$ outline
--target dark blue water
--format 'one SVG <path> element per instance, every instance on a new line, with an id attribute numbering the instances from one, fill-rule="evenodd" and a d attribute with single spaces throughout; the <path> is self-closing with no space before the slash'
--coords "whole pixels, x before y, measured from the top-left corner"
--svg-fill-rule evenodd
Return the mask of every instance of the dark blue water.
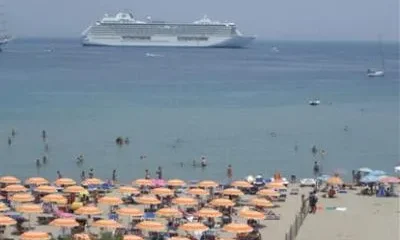
<path id="1" fill-rule="evenodd" d="M 210 178 L 224 180 L 226 166 L 232 163 L 236 177 L 261 173 L 268 176 L 278 169 L 285 174 L 310 175 L 314 159 L 320 160 L 326 173 L 337 171 L 348 176 L 351 169 L 367 166 L 393 173 L 393 167 L 399 160 L 399 52 L 397 44 L 384 44 L 385 78 L 366 78 L 366 68 L 381 68 L 378 43 L 367 42 L 333 43 L 303 42 L 258 42 L 246 49 L 199 49 L 82 47 L 77 40 L 15 40 L 0 55 L 0 148 L 1 174 L 14 174 L 23 178 L 39 174 L 53 179 L 57 169 L 67 176 L 78 177 L 81 170 L 93 167 L 99 178 L 110 178 L 112 169 L 116 168 L 122 181 L 129 181 L 142 176 L 146 167 L 153 173 L 158 165 L 163 166 L 166 177 L 177 177 L 185 179 Z M 45 155 L 41 132 L 44 128 L 48 133 L 49 163 L 38 170 L 34 160 Z M 209 166 L 206 170 L 190 167 L 194 158 L 198 160 L 202 154 L 208 156 Z M 130 144 L 121 148 L 115 146 L 114 139 L 118 136 L 130 137 Z M 310 150 L 314 144 L 327 153 L 313 157 Z M 318 96 L 323 103 L 317 107 L 308 106 L 308 100 Z M 13 127 L 18 133 L 10 148 L 6 143 Z M 83 166 L 76 165 L 75 158 L 84 153 L 85 159 Z M 272 46 L 278 46 L 280 53 L 271 52 Z M 158 54 L 162 57 L 148 57 L 146 53 Z M 148 155 L 144 161 L 139 158 L 142 154 Z M 180 161 L 186 165 L 181 169 Z"/>

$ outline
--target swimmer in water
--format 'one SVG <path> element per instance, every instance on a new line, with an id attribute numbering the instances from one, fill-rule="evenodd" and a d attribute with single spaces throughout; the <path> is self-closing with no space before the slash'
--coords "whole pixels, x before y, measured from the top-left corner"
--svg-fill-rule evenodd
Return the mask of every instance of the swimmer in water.
<path id="1" fill-rule="evenodd" d="M 36 159 L 36 166 L 38 167 L 42 166 L 41 165 L 40 159 Z"/>
<path id="2" fill-rule="evenodd" d="M 203 167 L 203 168 L 207 166 L 207 160 L 205 156 L 202 156 L 201 159 L 201 167 Z"/>
<path id="3" fill-rule="evenodd" d="M 49 150 L 49 145 L 46 143 L 44 147 L 45 152 L 48 152 Z"/>
<path id="4" fill-rule="evenodd" d="M 196 160 L 194 158 L 192 165 L 194 167 L 196 167 Z"/>
<path id="5" fill-rule="evenodd" d="M 13 138 L 16 136 L 16 132 L 15 129 L 12 129 L 12 130 L 11 134 Z"/>
<path id="6" fill-rule="evenodd" d="M 58 179 L 62 178 L 61 172 L 58 170 L 57 171 L 57 175 Z"/>
<path id="7" fill-rule="evenodd" d="M 79 163 L 83 163 L 84 159 L 83 154 L 81 154 L 81 155 L 77 157 L 77 162 Z"/>
<path id="8" fill-rule="evenodd" d="M 47 134 L 45 130 L 42 130 L 42 138 L 44 142 L 47 137 Z"/>
<path id="9" fill-rule="evenodd" d="M 349 129 L 347 125 L 344 127 L 344 130 L 346 133 Z"/>
<path id="10" fill-rule="evenodd" d="M 183 168 L 184 167 L 184 163 L 182 162 L 180 162 L 180 166 Z"/>
<path id="11" fill-rule="evenodd" d="M 43 165 L 44 164 L 48 163 L 47 162 L 47 157 L 45 154 L 42 158 Z"/>
<path id="12" fill-rule="evenodd" d="M 9 136 L 8 138 L 8 145 L 11 146 L 12 142 L 11 138 Z"/>
<path id="13" fill-rule="evenodd" d="M 130 142 L 129 138 L 127 136 L 125 139 L 125 144 L 129 144 Z"/>

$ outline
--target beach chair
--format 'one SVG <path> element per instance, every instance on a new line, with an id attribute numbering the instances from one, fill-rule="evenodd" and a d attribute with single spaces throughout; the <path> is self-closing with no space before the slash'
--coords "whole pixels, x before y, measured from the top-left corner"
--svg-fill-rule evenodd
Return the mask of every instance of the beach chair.
<path id="1" fill-rule="evenodd" d="M 271 210 L 269 210 L 265 213 L 266 217 L 265 219 L 268 220 L 280 220 L 280 215 L 275 213 Z"/>

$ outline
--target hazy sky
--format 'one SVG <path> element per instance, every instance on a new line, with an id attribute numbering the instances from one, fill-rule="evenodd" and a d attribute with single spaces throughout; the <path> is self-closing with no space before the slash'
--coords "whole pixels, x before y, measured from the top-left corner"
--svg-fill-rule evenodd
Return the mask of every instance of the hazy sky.
<path id="1" fill-rule="evenodd" d="M 138 18 L 143 18 L 147 15 L 151 15 L 155 19 L 171 21 L 194 21 L 206 14 L 211 18 L 217 20 L 229 20 L 235 22 L 243 33 L 253 34 L 265 39 L 304 39 L 327 40 L 375 40 L 380 33 L 385 40 L 397 40 L 399 35 L 399 7 L 398 0 L 249 0 L 245 1 L 241 0 L 131 0 L 0 0 L 5 3 L 4 11 L 7 17 L 8 31 L 18 37 L 30 36 L 39 37 L 80 37 L 80 33 L 90 24 L 102 17 L 105 12 L 114 13 L 119 10 L 130 9 Z"/>

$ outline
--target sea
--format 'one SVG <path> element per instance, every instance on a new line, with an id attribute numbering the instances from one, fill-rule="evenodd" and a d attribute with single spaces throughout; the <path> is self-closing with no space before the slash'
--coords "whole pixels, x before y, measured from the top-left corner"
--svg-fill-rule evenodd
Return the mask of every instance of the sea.
<path id="1" fill-rule="evenodd" d="M 0 175 L 13 175 L 23 178 L 39 175 L 54 180 L 59 170 L 64 177 L 80 178 L 81 172 L 94 168 L 95 178 L 110 179 L 115 168 L 120 182 L 129 183 L 136 178 L 143 178 L 147 168 L 154 177 L 157 167 L 162 166 L 164 178 L 178 178 L 186 180 L 209 179 L 226 182 L 226 169 L 231 164 L 235 180 L 258 173 L 268 178 L 278 171 L 286 177 L 293 175 L 299 178 L 312 176 L 313 162 L 318 161 L 325 174 L 339 173 L 344 179 L 351 179 L 351 171 L 362 167 L 383 170 L 392 176 L 399 161 L 399 43 L 383 43 L 385 76 L 380 78 L 368 78 L 365 71 L 369 68 L 382 68 L 382 61 L 379 44 L 375 42 L 258 41 L 243 49 L 150 48 L 108 47 L 83 47 L 78 39 L 15 39 L 0 54 Z M 115 142 L 117 137 L 129 138 L 129 143 L 118 147 Z M 204 169 L 198 166 L 203 155 L 209 164 Z M 319 106 L 310 106 L 309 101 L 317 98 L 322 102 Z M 37 167 L 35 161 L 47 157 L 47 163 Z M 77 163 L 77 157 L 83 154 L 84 163 Z M 48 134 L 46 140 L 42 140 L 42 129 Z M 16 131 L 15 137 L 11 137 L 12 128 Z M 7 144 L 10 136 L 12 145 Z M 317 151 L 311 151 L 314 145 Z"/>

